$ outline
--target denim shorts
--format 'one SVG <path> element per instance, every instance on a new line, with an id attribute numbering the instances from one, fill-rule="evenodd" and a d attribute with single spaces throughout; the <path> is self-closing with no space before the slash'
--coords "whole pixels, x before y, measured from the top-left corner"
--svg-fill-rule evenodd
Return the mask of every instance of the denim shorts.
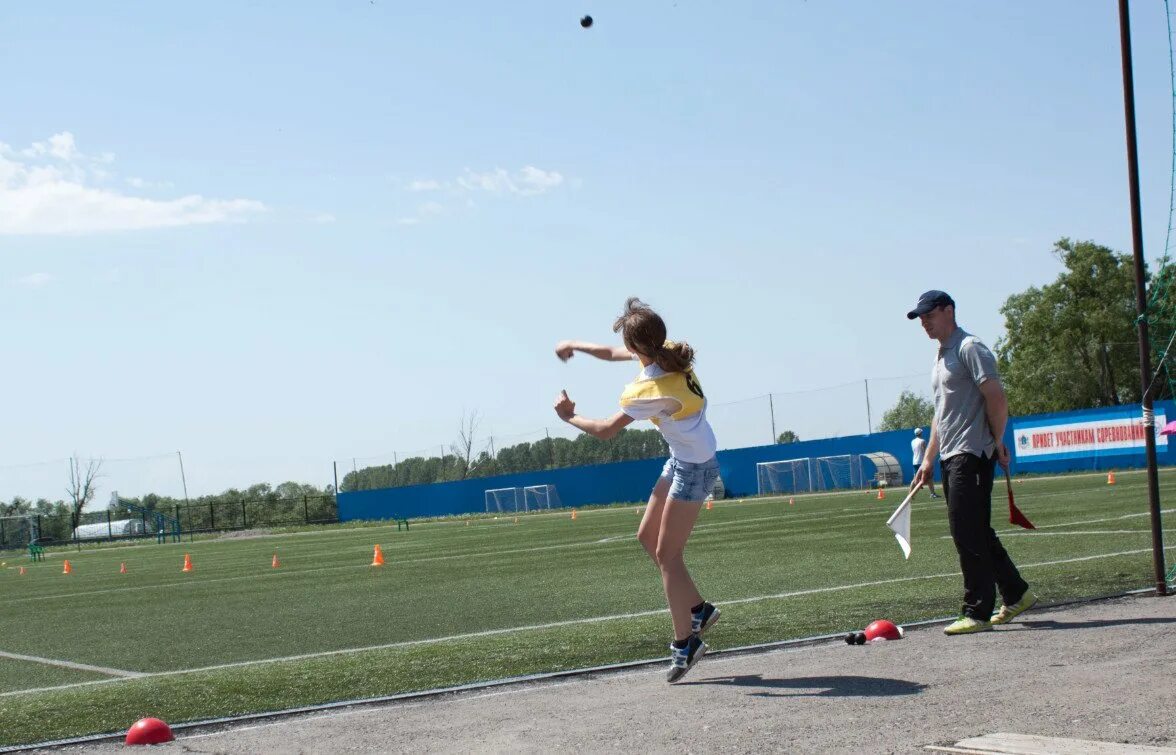
<path id="1" fill-rule="evenodd" d="M 668 497 L 681 501 L 702 502 L 710 495 L 719 476 L 719 467 L 716 457 L 701 463 L 684 462 L 672 457 L 664 465 L 661 477 L 672 481 Z"/>

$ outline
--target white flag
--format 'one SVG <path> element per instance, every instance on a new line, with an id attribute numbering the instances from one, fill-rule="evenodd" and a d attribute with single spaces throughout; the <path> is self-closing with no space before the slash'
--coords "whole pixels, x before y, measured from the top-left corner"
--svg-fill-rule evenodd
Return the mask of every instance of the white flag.
<path id="1" fill-rule="evenodd" d="M 887 525 L 893 532 L 904 554 L 904 558 L 909 559 L 911 552 L 911 537 L 910 533 L 911 513 L 911 501 L 916 491 L 912 489 L 887 521 Z"/>

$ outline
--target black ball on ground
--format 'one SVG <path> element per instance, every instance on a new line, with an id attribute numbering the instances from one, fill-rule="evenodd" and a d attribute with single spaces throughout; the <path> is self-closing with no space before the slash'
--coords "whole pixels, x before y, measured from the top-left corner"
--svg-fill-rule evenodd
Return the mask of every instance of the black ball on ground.
<path id="1" fill-rule="evenodd" d="M 845 637 L 845 642 L 850 645 L 854 645 L 856 642 L 856 632 L 849 632 Z"/>
<path id="2" fill-rule="evenodd" d="M 858 632 L 855 637 L 855 641 L 857 645 L 863 645 L 867 642 L 865 632 Z"/>
<path id="3" fill-rule="evenodd" d="M 589 15 L 584 15 L 580 20 L 580 25 L 584 28 L 590 28 L 593 24 L 593 18 Z"/>

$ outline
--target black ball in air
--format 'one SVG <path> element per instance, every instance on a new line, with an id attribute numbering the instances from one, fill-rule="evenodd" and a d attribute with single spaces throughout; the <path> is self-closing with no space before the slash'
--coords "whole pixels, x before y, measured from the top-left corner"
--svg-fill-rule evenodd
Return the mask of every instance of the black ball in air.
<path id="1" fill-rule="evenodd" d="M 584 15 L 580 20 L 580 25 L 584 28 L 590 28 L 593 24 L 593 18 L 589 15 Z"/>

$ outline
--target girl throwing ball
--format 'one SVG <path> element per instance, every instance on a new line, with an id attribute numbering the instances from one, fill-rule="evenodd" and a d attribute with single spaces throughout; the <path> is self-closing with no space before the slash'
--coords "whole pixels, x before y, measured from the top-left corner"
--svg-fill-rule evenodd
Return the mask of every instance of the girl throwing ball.
<path id="1" fill-rule="evenodd" d="M 576 414 L 574 402 L 562 390 L 553 407 L 562 420 L 595 437 L 609 440 L 634 421 L 650 419 L 667 443 L 672 453 L 651 493 L 638 533 L 639 542 L 659 567 L 675 633 L 667 678 L 670 683 L 680 681 L 708 649 L 700 636 L 719 619 L 720 610 L 702 599 L 686 567 L 683 553 L 703 503 L 719 478 L 715 436 L 705 414 L 706 398 L 692 368 L 695 353 L 687 343 L 666 341 L 667 329 L 661 317 L 637 298 L 630 298 L 612 330 L 621 334 L 624 347 L 606 346 L 565 340 L 556 345 L 556 355 L 566 363 L 577 350 L 607 361 L 639 361 L 643 367 L 634 380 L 622 390 L 619 412 L 606 419 L 593 419 Z"/>

